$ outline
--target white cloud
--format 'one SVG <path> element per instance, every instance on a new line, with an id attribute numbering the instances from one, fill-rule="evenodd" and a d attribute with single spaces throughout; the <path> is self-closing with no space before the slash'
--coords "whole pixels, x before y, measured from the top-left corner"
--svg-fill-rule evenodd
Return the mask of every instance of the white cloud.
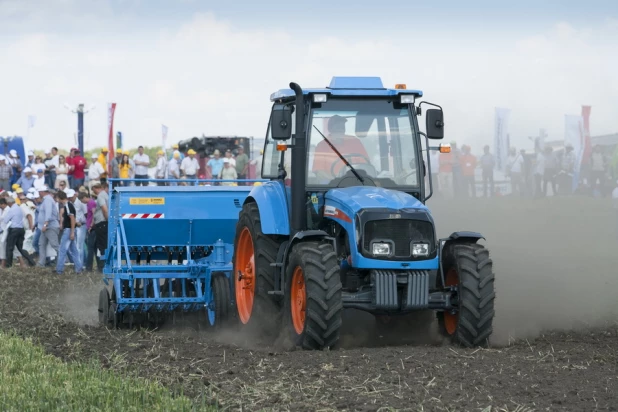
<path id="1" fill-rule="evenodd" d="M 37 29 L 18 37 L 0 38 L 0 61 L 4 61 L 0 86 L 5 98 L 0 101 L 0 135 L 25 134 L 27 114 L 38 115 L 37 126 L 31 131 L 32 146 L 44 148 L 53 143 L 65 147 L 72 145 L 77 120 L 62 104 L 96 104 L 97 109 L 86 115 L 86 134 L 88 146 L 103 145 L 107 140 L 107 102 L 117 102 L 115 130 L 122 130 L 129 146 L 160 143 L 161 123 L 168 125 L 170 140 L 186 139 L 202 133 L 264 136 L 268 114 L 270 93 L 295 81 L 306 87 L 326 87 L 333 75 L 378 75 L 388 87 L 401 82 L 424 91 L 426 99 L 444 106 L 449 139 L 468 140 L 476 149 L 492 139 L 494 106 L 512 107 L 510 136 L 518 144 L 529 144 L 527 137 L 545 127 L 554 139 L 562 138 L 564 114 L 578 114 L 582 104 L 592 104 L 592 134 L 617 132 L 614 120 L 618 103 L 618 25 L 615 20 L 590 28 L 578 28 L 563 22 L 549 27 L 544 33 L 524 33 L 515 40 L 497 34 L 484 37 L 463 33 L 437 38 L 367 31 L 364 37 L 353 37 L 325 29 L 315 38 L 279 31 L 265 23 L 262 30 L 247 29 L 232 21 L 223 21 L 210 14 L 199 14 L 179 27 L 142 30 L 126 17 L 112 19 L 112 11 L 101 2 L 85 16 L 78 15 L 78 1 L 68 0 L 55 11 L 45 7 L 35 12 L 26 11 L 23 1 L 5 1 L 0 8 L 0 26 L 20 15 L 29 17 L 21 27 L 42 21 L 43 14 L 74 30 L 71 21 L 78 21 L 77 30 L 90 23 L 94 34 L 107 27 L 107 33 L 98 35 Z"/>

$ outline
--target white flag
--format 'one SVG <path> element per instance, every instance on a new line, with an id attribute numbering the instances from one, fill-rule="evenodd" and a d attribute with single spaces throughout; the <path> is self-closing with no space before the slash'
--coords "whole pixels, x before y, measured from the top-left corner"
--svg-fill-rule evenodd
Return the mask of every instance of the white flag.
<path id="1" fill-rule="evenodd" d="M 166 146 L 167 140 L 168 128 L 166 125 L 162 125 L 162 142 L 163 150 L 166 151 L 167 149 L 167 144 Z"/>
<path id="2" fill-rule="evenodd" d="M 36 120 L 36 116 L 32 115 L 29 115 L 28 118 L 28 127 L 30 128 L 34 127 Z"/>
<path id="3" fill-rule="evenodd" d="M 509 151 L 507 135 L 508 126 L 508 122 L 510 115 L 510 109 L 500 108 L 495 108 L 495 127 L 494 140 L 496 163 L 496 169 L 503 172 L 505 169 Z"/>

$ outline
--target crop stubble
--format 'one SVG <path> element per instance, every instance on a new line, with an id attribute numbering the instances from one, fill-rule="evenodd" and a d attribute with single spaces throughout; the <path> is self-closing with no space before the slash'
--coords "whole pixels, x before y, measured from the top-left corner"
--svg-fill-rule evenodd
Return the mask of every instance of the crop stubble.
<path id="1" fill-rule="evenodd" d="M 68 361 L 97 358 L 105 368 L 138 374 L 159 381 L 174 391 L 180 391 L 193 398 L 207 397 L 223 409 L 234 410 L 379 410 L 498 410 L 511 411 L 546 410 L 617 410 L 618 328 L 614 318 L 606 313 L 580 318 L 567 308 L 580 304 L 556 298 L 563 305 L 562 312 L 573 319 L 570 323 L 557 323 L 545 317 L 561 311 L 546 309 L 539 297 L 537 301 L 525 300 L 523 291 L 552 286 L 553 282 L 530 284 L 530 274 L 515 272 L 511 266 L 507 274 L 512 278 L 519 275 L 528 285 L 518 289 L 514 280 L 497 282 L 496 342 L 484 349 L 463 349 L 435 339 L 406 346 L 385 346 L 373 335 L 371 318 L 352 314 L 344 332 L 342 349 L 322 352 L 284 351 L 240 334 L 224 333 L 216 336 L 210 330 L 196 330 L 193 324 L 165 325 L 161 331 L 133 330 L 110 330 L 96 326 L 98 290 L 103 286 L 99 275 L 78 276 L 68 273 L 60 277 L 38 270 L 25 273 L 14 270 L 0 272 L 0 328 L 38 339 L 48 352 Z M 467 214 L 465 227 L 451 222 L 446 203 L 436 202 L 435 219 L 444 218 L 438 226 L 440 236 L 456 229 L 478 229 L 487 234 L 498 280 L 502 275 L 500 264 L 517 264 L 510 256 L 524 227 L 537 228 L 554 212 L 547 204 L 519 203 L 516 209 L 505 208 L 503 201 L 493 201 L 491 208 L 508 215 L 509 230 L 495 228 L 486 202 L 460 205 L 458 213 Z M 543 251 L 529 246 L 521 267 L 529 267 Z M 574 322 L 586 329 L 541 332 L 556 324 L 558 329 L 565 329 Z M 604 241 L 610 258 L 611 235 L 607 232 Z M 562 258 L 569 254 L 554 245 L 551 249 Z M 606 288 L 615 286 L 609 277 L 602 279 Z M 546 232 L 543 237 L 560 238 L 562 234 Z M 536 316 L 528 319 L 516 319 L 512 312 L 519 313 L 519 317 Z M 530 308 L 527 313 L 517 302 Z"/>

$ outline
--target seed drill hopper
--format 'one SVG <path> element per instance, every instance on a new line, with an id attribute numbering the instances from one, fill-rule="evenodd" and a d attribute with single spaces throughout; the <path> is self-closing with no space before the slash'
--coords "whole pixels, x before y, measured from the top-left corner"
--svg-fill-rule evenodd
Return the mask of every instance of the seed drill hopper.
<path id="1" fill-rule="evenodd" d="M 139 325 L 158 326 L 166 318 L 175 313 L 197 313 L 212 326 L 223 324 L 233 303 L 231 286 L 233 246 L 236 223 L 242 205 L 252 187 L 248 186 L 160 186 L 132 187 L 110 188 L 109 199 L 108 247 L 105 253 L 104 281 L 107 286 L 99 294 L 99 319 L 101 324 L 115 327 Z"/>

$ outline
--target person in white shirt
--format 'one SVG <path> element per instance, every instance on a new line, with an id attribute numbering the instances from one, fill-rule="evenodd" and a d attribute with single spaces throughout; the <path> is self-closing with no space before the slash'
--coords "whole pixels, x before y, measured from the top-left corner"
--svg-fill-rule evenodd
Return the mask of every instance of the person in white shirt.
<path id="1" fill-rule="evenodd" d="M 36 172 L 35 178 L 32 187 L 36 189 L 38 189 L 41 187 L 45 186 L 46 182 L 46 179 L 43 168 L 37 168 L 39 169 L 34 169 Z"/>
<path id="2" fill-rule="evenodd" d="M 523 196 L 522 178 L 522 174 L 524 161 L 523 153 L 517 153 L 516 148 L 510 148 L 510 152 L 509 157 L 507 161 L 507 175 L 509 175 L 511 179 L 511 190 L 513 195 L 519 192 L 520 196 Z"/>
<path id="3" fill-rule="evenodd" d="M 236 160 L 232 157 L 232 153 L 230 149 L 227 149 L 225 153 L 225 159 L 227 159 L 231 166 L 236 167 Z"/>
<path id="4" fill-rule="evenodd" d="M 168 162 L 168 179 L 172 180 L 176 180 L 180 179 L 180 167 L 179 160 L 181 156 L 178 151 L 174 151 L 172 159 Z M 172 186 L 176 186 L 179 184 L 176 182 L 170 182 L 169 185 Z"/>
<path id="5" fill-rule="evenodd" d="M 197 172 L 199 171 L 200 167 L 199 163 L 195 157 L 196 152 L 191 148 L 187 153 L 189 157 L 185 157 L 182 162 L 180 168 L 188 180 L 189 179 L 197 179 Z"/>
<path id="6" fill-rule="evenodd" d="M 224 180 L 236 180 L 238 177 L 235 167 L 231 166 L 231 163 L 228 158 L 224 158 L 223 162 L 224 166 L 219 174 L 219 179 Z M 233 182 L 222 182 L 221 185 L 226 186 L 233 186 L 238 184 Z"/>
<path id="7" fill-rule="evenodd" d="M 133 159 L 135 166 L 135 179 L 148 179 L 148 170 L 150 163 L 149 156 L 144 153 L 144 148 L 140 145 L 138 148 L 138 153 L 134 155 Z M 137 186 L 148 186 L 148 182 L 140 182 L 136 181 L 135 184 Z"/>
<path id="8" fill-rule="evenodd" d="M 99 184 L 101 176 L 105 171 L 103 167 L 99 161 L 98 163 L 98 155 L 93 153 L 91 156 L 92 163 L 90 165 L 88 169 L 88 188 L 90 192 L 92 192 L 92 188 L 95 184 Z"/>
<path id="9" fill-rule="evenodd" d="M 155 173 L 155 179 L 164 179 L 166 178 L 167 166 L 167 162 L 165 158 L 165 154 L 163 150 L 159 150 L 157 153 L 157 163 Z M 158 187 L 159 186 L 164 186 L 166 182 L 157 182 Z"/>

